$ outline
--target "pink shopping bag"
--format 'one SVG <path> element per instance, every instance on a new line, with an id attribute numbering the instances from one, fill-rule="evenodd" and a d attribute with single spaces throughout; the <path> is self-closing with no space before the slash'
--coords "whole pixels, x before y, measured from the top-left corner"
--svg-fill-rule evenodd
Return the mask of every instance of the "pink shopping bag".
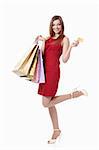
<path id="1" fill-rule="evenodd" d="M 36 68 L 34 77 L 33 77 L 32 81 L 36 83 L 45 83 L 45 80 L 44 67 L 42 55 L 42 52 L 39 48 L 38 53 L 38 60 Z"/>

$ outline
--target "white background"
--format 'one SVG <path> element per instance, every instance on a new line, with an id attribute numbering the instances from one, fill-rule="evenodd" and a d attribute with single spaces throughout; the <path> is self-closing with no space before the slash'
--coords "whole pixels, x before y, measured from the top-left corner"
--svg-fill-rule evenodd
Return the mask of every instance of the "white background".
<path id="1" fill-rule="evenodd" d="M 0 69 L 0 90 L 0 146 L 1 150 L 20 150 L 49 149 L 86 150 L 98 150 L 98 108 L 98 8 L 99 6 L 96 1 L 77 1 L 54 0 L 50 1 L 44 0 L 40 1 L 26 0 L 7 0 L 5 1 L 1 1 L 0 10 L 1 25 L 0 32 Z M 76 87 L 84 88 L 88 91 L 89 97 L 81 97 L 77 99 L 69 101 L 66 101 L 56 106 L 58 111 L 60 127 L 62 131 L 62 136 L 61 140 L 58 144 L 52 145 L 48 145 L 47 142 L 48 138 L 51 136 L 52 130 L 52 125 L 47 108 L 43 108 L 41 100 L 41 96 L 37 94 L 38 85 L 25 80 L 15 75 L 12 71 L 14 67 L 18 61 L 31 46 L 36 36 L 40 34 L 44 36 L 48 35 L 49 28 L 49 24 L 50 20 L 54 15 L 61 15 L 64 21 L 65 27 L 65 33 L 69 38 L 71 42 L 80 36 L 80 37 L 84 38 L 84 42 L 77 47 L 72 49 L 71 56 L 68 62 L 65 65 L 60 58 L 61 66 L 60 64 L 61 72 L 61 76 L 57 93 L 57 95 L 64 94 Z"/>

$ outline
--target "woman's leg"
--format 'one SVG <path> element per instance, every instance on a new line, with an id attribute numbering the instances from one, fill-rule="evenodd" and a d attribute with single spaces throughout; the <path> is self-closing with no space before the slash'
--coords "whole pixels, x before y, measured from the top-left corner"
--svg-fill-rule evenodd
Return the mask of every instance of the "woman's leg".
<path id="1" fill-rule="evenodd" d="M 58 117 L 56 108 L 57 107 L 53 106 L 48 108 L 51 119 L 53 127 L 53 130 L 55 129 L 59 129 Z M 58 137 L 61 131 L 60 130 L 56 130 L 55 132 L 54 130 L 52 135 L 52 139 L 54 139 Z M 43 105 L 46 105 L 47 106 L 50 101 L 51 101 L 52 97 L 43 97 L 43 100 L 45 100 L 45 104 L 43 101 Z"/>
<path id="2" fill-rule="evenodd" d="M 45 100 L 47 99 L 43 99 L 43 103 L 44 107 L 51 107 L 59 103 L 69 99 L 79 97 L 83 95 L 86 95 L 81 91 L 76 91 L 74 92 L 71 94 L 72 93 L 63 95 L 53 97 L 53 98 L 48 101 Z"/>
<path id="3" fill-rule="evenodd" d="M 42 99 L 42 103 L 44 107 L 48 107 L 49 111 L 49 112 L 53 126 L 53 129 L 59 129 L 58 118 L 56 109 L 55 105 L 68 99 L 79 97 L 79 96 L 84 95 L 84 93 L 80 91 L 75 91 L 77 92 L 73 92 L 73 94 L 68 94 L 59 96 L 51 97 L 47 97 L 43 96 Z M 54 131 L 52 137 L 52 139 L 54 139 L 58 137 L 61 132 L 61 130 L 56 130 L 58 131 Z"/>
<path id="4" fill-rule="evenodd" d="M 49 110 L 49 112 L 53 126 L 53 129 L 59 129 L 58 117 L 56 108 L 57 107 L 53 106 L 48 108 Z M 52 139 L 58 138 L 57 137 L 57 135 L 58 137 L 61 131 L 59 130 L 57 130 L 53 132 Z"/>
<path id="5" fill-rule="evenodd" d="M 59 127 L 58 120 L 57 111 L 55 106 L 51 106 L 53 107 L 48 108 L 51 119 L 53 127 L 53 129 L 58 129 Z"/>

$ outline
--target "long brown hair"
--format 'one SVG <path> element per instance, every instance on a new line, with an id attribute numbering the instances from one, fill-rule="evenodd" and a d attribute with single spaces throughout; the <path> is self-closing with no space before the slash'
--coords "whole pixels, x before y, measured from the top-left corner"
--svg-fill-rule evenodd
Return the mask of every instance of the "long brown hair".
<path id="1" fill-rule="evenodd" d="M 62 29 L 60 33 L 60 36 L 57 38 L 59 39 L 64 37 L 64 24 L 63 20 L 61 16 L 56 15 L 54 16 L 53 16 L 50 22 L 49 30 L 50 36 L 51 37 L 53 37 L 55 34 L 52 27 L 53 27 L 53 21 L 57 20 L 58 19 L 59 20 L 62 27 Z"/>

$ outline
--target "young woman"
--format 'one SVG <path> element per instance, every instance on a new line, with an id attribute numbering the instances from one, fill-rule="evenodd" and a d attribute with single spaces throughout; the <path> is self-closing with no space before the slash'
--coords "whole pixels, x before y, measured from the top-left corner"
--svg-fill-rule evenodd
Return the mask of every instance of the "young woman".
<path id="1" fill-rule="evenodd" d="M 41 49 L 43 53 L 44 62 L 45 76 L 46 82 L 44 83 L 40 83 L 39 86 L 38 90 L 38 94 L 42 95 L 42 102 L 43 106 L 48 108 L 51 119 L 52 120 L 53 130 L 52 138 L 48 141 L 49 144 L 54 143 L 55 143 L 58 138 L 60 135 L 61 131 L 59 128 L 59 126 L 57 112 L 55 105 L 66 100 L 78 97 L 82 95 L 86 95 L 86 91 L 84 90 L 78 90 L 69 94 L 59 95 L 61 96 L 55 96 L 56 93 L 58 88 L 58 85 L 60 77 L 60 63 L 59 59 L 62 54 L 62 60 L 65 64 L 67 62 L 70 56 L 71 50 L 72 48 L 77 46 L 79 43 L 79 41 L 75 41 L 70 45 L 68 37 L 64 35 L 64 24 L 62 19 L 61 16 L 53 16 L 50 23 L 49 33 L 50 31 L 50 37 L 46 38 L 45 38 L 40 35 L 41 36 L 37 36 L 36 40 L 40 40 L 42 41 L 42 45 Z"/>

